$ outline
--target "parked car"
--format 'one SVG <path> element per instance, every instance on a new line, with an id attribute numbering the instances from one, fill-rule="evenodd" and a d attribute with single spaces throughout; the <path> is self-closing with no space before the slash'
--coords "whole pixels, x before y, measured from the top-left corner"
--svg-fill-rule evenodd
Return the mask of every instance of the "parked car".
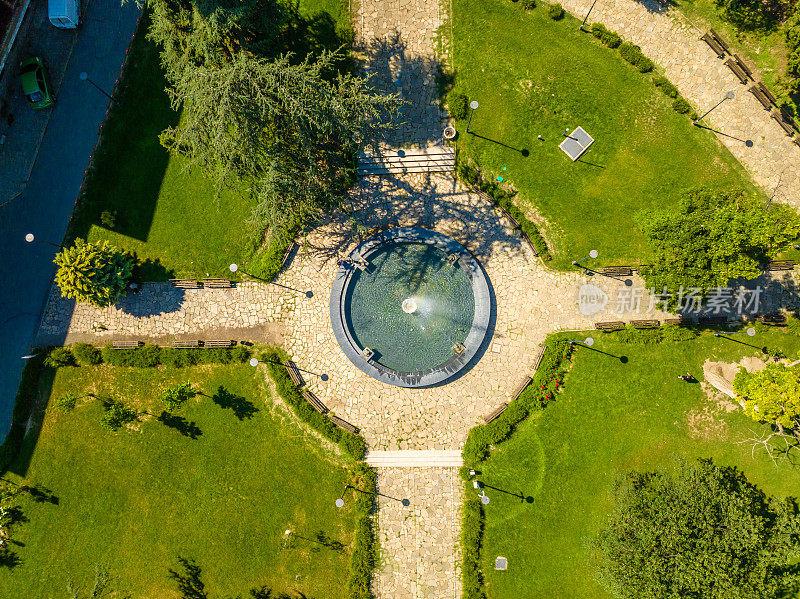
<path id="1" fill-rule="evenodd" d="M 54 100 L 48 72 L 43 60 L 38 57 L 32 57 L 24 60 L 20 64 L 20 79 L 23 93 L 30 104 L 34 109 L 41 109 L 48 108 L 54 104 Z"/>

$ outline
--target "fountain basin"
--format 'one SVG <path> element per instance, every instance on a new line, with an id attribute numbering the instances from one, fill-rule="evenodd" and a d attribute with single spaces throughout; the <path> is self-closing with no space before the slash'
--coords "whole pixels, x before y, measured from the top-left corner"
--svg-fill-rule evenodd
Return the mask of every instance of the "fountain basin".
<path id="1" fill-rule="evenodd" d="M 423 387 L 443 384 L 466 368 L 484 344 L 491 320 L 492 298 L 488 279 L 478 261 L 459 243 L 444 235 L 417 227 L 405 227 L 386 231 L 368 239 L 358 246 L 337 273 L 331 292 L 330 309 L 332 328 L 339 344 L 350 361 L 366 374 L 389 384 L 405 387 Z M 352 265 L 362 258 L 370 265 L 362 270 Z M 376 353 L 367 360 L 361 353 L 366 346 Z"/>

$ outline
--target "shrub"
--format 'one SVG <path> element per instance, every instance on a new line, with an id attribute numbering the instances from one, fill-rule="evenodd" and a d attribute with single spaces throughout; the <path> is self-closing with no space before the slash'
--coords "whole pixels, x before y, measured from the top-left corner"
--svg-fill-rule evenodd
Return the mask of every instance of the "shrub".
<path id="1" fill-rule="evenodd" d="M 137 413 L 122 402 L 113 400 L 105 404 L 105 409 L 100 421 L 103 427 L 111 431 L 116 431 L 126 424 L 137 419 Z"/>
<path id="2" fill-rule="evenodd" d="M 102 355 L 99 349 L 97 349 L 94 345 L 85 343 L 76 343 L 72 348 L 72 352 L 80 365 L 88 365 L 88 366 L 100 364 L 102 361 Z"/>
<path id="3" fill-rule="evenodd" d="M 67 347 L 57 347 L 50 350 L 50 351 L 45 359 L 44 364 L 49 367 L 54 368 L 75 365 L 75 360 L 72 351 Z"/>
<path id="4" fill-rule="evenodd" d="M 684 327 L 676 325 L 664 325 L 662 328 L 662 337 L 664 341 L 677 342 L 686 341 L 696 339 L 699 335 L 696 329 L 689 327 Z"/>
<path id="5" fill-rule="evenodd" d="M 197 393 L 189 382 L 185 382 L 173 387 L 166 389 L 162 394 L 161 399 L 165 405 L 165 409 L 170 412 L 181 408 L 186 401 L 197 395 Z"/>
<path id="6" fill-rule="evenodd" d="M 117 211 L 103 210 L 100 216 L 100 221 L 103 226 L 111 230 L 113 230 L 115 226 L 116 222 Z"/>
<path id="7" fill-rule="evenodd" d="M 144 368 L 157 366 L 160 362 L 162 350 L 157 346 L 149 344 L 135 349 L 115 349 L 109 344 L 102 349 L 102 358 L 105 363 L 115 366 L 123 366 Z"/>
<path id="8" fill-rule="evenodd" d="M 687 114 L 692 111 L 691 105 L 683 97 L 678 96 L 674 100 L 672 105 L 674 110 L 680 114 Z"/>
<path id="9" fill-rule="evenodd" d="M 247 362 L 250 358 L 251 354 L 250 349 L 244 346 L 239 345 L 230 350 L 230 362 L 241 363 Z"/>
<path id="10" fill-rule="evenodd" d="M 625 42 L 620 45 L 619 48 L 620 53 L 625 60 L 634 66 L 638 70 L 643 73 L 649 72 L 654 68 L 654 64 L 646 57 L 642 53 L 640 47 L 629 42 Z"/>
<path id="11" fill-rule="evenodd" d="M 564 16 L 564 9 L 560 3 L 556 3 L 554 4 L 550 4 L 548 8 L 548 14 L 551 19 L 556 20 L 561 20 Z"/>
<path id="12" fill-rule="evenodd" d="M 455 90 L 451 90 L 447 96 L 447 105 L 448 111 L 451 117 L 457 120 L 463 120 L 467 118 L 468 112 L 468 99 L 466 95 L 459 91 Z"/>
<path id="13" fill-rule="evenodd" d="M 372 514 L 375 509 L 375 495 L 371 492 L 376 489 L 377 481 L 375 471 L 362 461 L 355 465 L 352 487 L 370 492 L 362 493 L 356 492 L 356 508 L 357 516 L 353 548 L 351 556 L 348 584 L 349 597 L 353 599 L 372 599 L 370 585 L 375 564 L 374 532 Z"/>
<path id="14" fill-rule="evenodd" d="M 655 86 L 660 88 L 663 93 L 667 96 L 671 98 L 677 98 L 679 94 L 678 90 L 669 80 L 664 77 L 660 75 L 654 75 L 652 80 Z"/>
<path id="15" fill-rule="evenodd" d="M 536 6 L 536 0 L 520 0 L 520 4 L 524 10 L 531 10 L 535 8 Z"/>
<path id="16" fill-rule="evenodd" d="M 480 568 L 480 556 L 484 523 L 484 517 L 483 506 L 477 498 L 469 498 L 463 504 L 461 537 L 462 553 L 462 583 L 463 587 L 462 598 L 467 599 L 484 599 L 483 578 Z"/>
<path id="17" fill-rule="evenodd" d="M 77 397 L 73 393 L 69 393 L 55 400 L 52 405 L 56 409 L 63 412 L 71 412 L 76 406 Z"/>
<path id="18" fill-rule="evenodd" d="M 591 29 L 591 33 L 602 42 L 602 43 L 611 48 L 615 48 L 619 47 L 622 41 L 619 35 L 609 30 L 603 25 L 600 23 L 593 23 Z"/>
<path id="19" fill-rule="evenodd" d="M 658 343 L 663 340 L 662 332 L 661 328 L 647 329 L 637 329 L 629 323 L 625 328 L 614 333 L 618 341 L 625 343 L 632 343 L 645 344 Z"/>

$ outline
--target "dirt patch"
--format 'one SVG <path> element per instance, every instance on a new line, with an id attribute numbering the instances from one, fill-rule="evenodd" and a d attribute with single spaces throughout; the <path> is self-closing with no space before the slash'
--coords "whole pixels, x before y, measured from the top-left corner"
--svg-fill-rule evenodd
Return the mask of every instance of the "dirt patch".
<path id="1" fill-rule="evenodd" d="M 689 411 L 687 415 L 687 431 L 690 437 L 694 439 L 713 440 L 720 440 L 726 438 L 728 431 L 727 424 L 722 417 L 722 413 L 720 409 L 716 409 L 709 405 Z"/>
<path id="2" fill-rule="evenodd" d="M 766 365 L 762 360 L 756 357 L 745 357 L 739 362 L 734 363 L 706 361 L 703 365 L 703 370 L 705 381 L 701 382 L 701 387 L 706 394 L 708 400 L 713 402 L 725 411 L 730 412 L 740 407 L 732 387 L 732 383 L 741 366 L 749 372 L 755 372 L 763 369 Z"/>

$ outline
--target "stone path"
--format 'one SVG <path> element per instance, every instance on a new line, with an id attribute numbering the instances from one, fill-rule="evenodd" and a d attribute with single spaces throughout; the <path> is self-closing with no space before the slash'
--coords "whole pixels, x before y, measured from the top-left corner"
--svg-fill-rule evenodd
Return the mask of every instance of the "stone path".
<path id="1" fill-rule="evenodd" d="M 756 182 L 777 200 L 800 208 L 800 147 L 795 146 L 747 89 L 734 75 L 700 38 L 704 32 L 697 29 L 678 13 L 667 8 L 656 0 L 598 0 L 591 12 L 587 25 L 600 22 L 642 48 L 643 53 L 664 69 L 665 74 L 700 115 L 720 101 L 728 91 L 733 90 L 737 96 L 719 106 L 704 122 L 718 132 L 717 137 L 745 167 Z M 588 12 L 593 0 L 562 0 L 563 7 L 582 20 Z M 754 145 L 748 149 L 743 140 L 751 140 Z"/>

